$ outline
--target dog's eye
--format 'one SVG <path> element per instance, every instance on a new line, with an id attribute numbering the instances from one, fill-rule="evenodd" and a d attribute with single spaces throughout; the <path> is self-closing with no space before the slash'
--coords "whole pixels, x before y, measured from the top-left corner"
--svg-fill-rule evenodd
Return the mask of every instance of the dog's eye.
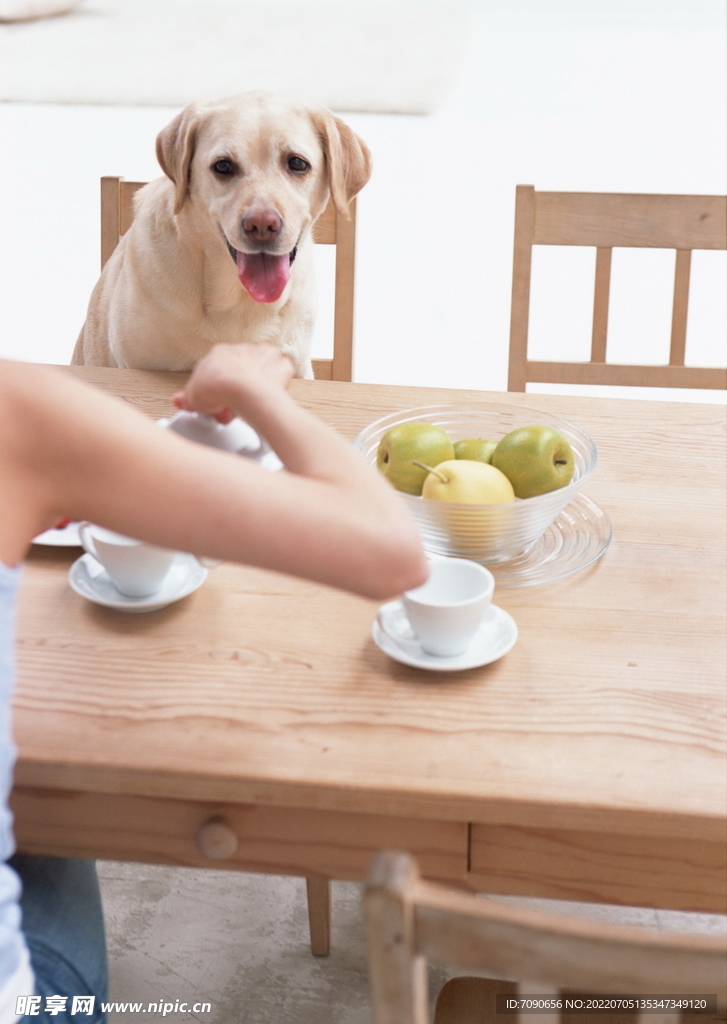
<path id="1" fill-rule="evenodd" d="M 215 173 L 221 176 L 228 176 L 234 173 L 234 168 L 232 162 L 226 159 L 215 161 L 212 168 Z"/>
<path id="2" fill-rule="evenodd" d="M 302 173 L 307 172 L 310 168 L 310 164 L 302 158 L 297 156 L 292 156 L 288 158 L 288 166 L 291 171 L 298 173 Z"/>

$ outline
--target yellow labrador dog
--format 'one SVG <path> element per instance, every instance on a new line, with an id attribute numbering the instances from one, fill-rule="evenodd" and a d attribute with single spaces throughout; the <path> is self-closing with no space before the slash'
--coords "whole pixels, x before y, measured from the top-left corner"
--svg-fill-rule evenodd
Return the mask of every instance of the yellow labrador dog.
<path id="1" fill-rule="evenodd" d="M 311 228 L 331 196 L 338 212 L 347 217 L 349 203 L 370 178 L 371 162 L 368 148 L 343 122 L 324 109 L 313 110 L 280 96 L 255 91 L 214 103 L 189 105 L 157 137 L 157 157 L 166 176 L 153 181 L 136 193 L 134 220 L 105 267 L 91 297 L 86 320 L 73 353 L 73 364 L 187 371 L 215 342 L 273 343 L 293 359 L 297 376 L 312 378 L 309 350 L 315 307 Z"/>

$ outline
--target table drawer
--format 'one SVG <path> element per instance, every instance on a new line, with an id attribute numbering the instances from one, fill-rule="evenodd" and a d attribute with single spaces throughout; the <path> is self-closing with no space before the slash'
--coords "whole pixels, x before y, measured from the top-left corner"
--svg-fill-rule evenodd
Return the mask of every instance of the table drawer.
<path id="1" fill-rule="evenodd" d="M 727 844 L 704 840 L 698 847 L 693 841 L 666 837 L 637 837 L 624 834 L 480 824 L 471 827 L 469 883 L 478 890 L 495 893 L 723 913 L 727 908 Z"/>
<path id="2" fill-rule="evenodd" d="M 138 797 L 16 787 L 11 796 L 18 850 L 28 853 L 161 863 L 356 880 L 365 879 L 373 855 L 382 848 L 408 850 L 418 858 L 423 873 L 429 878 L 463 883 L 467 873 L 467 824 L 304 809 Z"/>

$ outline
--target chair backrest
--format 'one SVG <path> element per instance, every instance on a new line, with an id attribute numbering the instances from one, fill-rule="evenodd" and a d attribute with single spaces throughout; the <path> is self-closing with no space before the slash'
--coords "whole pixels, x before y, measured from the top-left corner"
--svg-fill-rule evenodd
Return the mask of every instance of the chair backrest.
<path id="1" fill-rule="evenodd" d="M 519 185 L 516 190 L 516 204 L 508 388 L 512 391 L 524 391 L 527 382 L 726 389 L 727 369 L 684 366 L 691 259 L 693 249 L 727 249 L 727 196 L 536 192 L 533 186 Z M 606 354 L 612 247 L 636 247 L 676 249 L 676 257 L 669 365 L 607 364 Z M 597 248 L 590 362 L 533 361 L 528 359 L 528 336 L 532 245 L 588 246 Z"/>
<path id="2" fill-rule="evenodd" d="M 315 379 L 351 381 L 353 369 L 353 332 L 355 260 L 356 199 L 349 206 L 350 219 L 339 216 L 331 200 L 313 226 L 313 241 L 319 244 L 335 245 L 335 297 L 333 359 L 313 359 Z M 121 177 L 101 177 L 101 265 L 102 269 L 116 247 L 121 237 L 131 225 L 134 214 L 133 194 L 147 182 L 126 181 Z"/>
<path id="3" fill-rule="evenodd" d="M 426 965 L 428 960 L 442 965 L 517 979 L 520 995 L 556 997 L 560 989 L 614 995 L 711 995 L 720 1007 L 727 1005 L 727 936 L 682 935 L 553 915 L 526 907 L 482 900 L 472 894 L 452 891 L 421 879 L 414 859 L 407 854 L 386 852 L 378 854 L 371 867 L 364 898 L 374 1024 L 428 1024 Z M 640 1014 L 639 1024 L 664 1024 L 656 1013 Z M 519 1022 L 545 1022 L 542 1015 L 523 1014 Z M 548 1024 L 557 1019 L 557 1014 L 547 1017 Z"/>

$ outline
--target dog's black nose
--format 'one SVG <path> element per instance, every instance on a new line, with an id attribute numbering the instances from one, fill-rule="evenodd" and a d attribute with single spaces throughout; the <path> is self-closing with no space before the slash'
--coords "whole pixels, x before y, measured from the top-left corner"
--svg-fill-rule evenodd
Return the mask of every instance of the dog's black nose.
<path id="1" fill-rule="evenodd" d="M 245 234 L 250 240 L 258 242 L 270 242 L 278 236 L 282 227 L 282 220 L 277 211 L 271 208 L 251 210 L 242 220 L 242 226 Z"/>

